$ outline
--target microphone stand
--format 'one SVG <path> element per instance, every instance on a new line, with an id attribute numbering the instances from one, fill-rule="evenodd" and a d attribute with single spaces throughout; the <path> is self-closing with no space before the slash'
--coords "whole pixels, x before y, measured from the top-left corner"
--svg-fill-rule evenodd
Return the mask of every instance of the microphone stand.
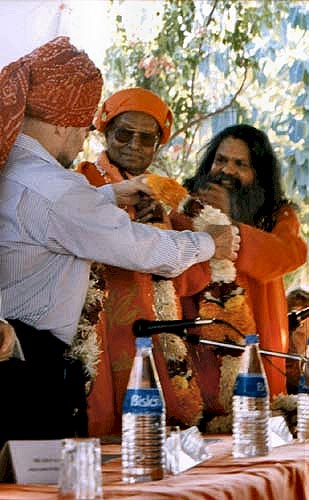
<path id="1" fill-rule="evenodd" d="M 174 333 L 188 342 L 192 344 L 203 344 L 220 347 L 239 350 L 245 350 L 244 346 L 218 341 L 204 339 L 200 335 L 188 333 L 187 328 L 195 328 L 201 326 L 212 324 L 226 324 L 244 337 L 245 337 L 240 331 L 231 324 L 223 320 L 215 318 L 211 318 L 207 319 L 183 320 L 157 321 L 153 321 L 141 319 L 137 320 L 133 323 L 133 332 L 136 337 L 145 337 L 160 333 Z M 305 356 L 294 353 L 284 353 L 276 351 L 261 349 L 259 349 L 260 353 L 264 355 L 296 360 L 305 362 L 308 360 Z"/>

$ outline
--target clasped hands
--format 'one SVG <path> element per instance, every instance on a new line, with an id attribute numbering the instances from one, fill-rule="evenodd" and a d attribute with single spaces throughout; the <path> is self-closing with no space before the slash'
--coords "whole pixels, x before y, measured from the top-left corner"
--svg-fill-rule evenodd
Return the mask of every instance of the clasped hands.
<path id="1" fill-rule="evenodd" d="M 147 222 L 153 219 L 154 215 L 158 212 L 160 204 L 151 198 L 152 192 L 146 181 L 147 175 L 143 174 L 132 179 L 113 184 L 113 187 L 116 199 L 118 205 L 135 205 L 139 209 L 138 218 L 139 222 Z M 240 245 L 240 239 L 238 226 L 234 225 L 208 225 L 207 231 L 213 239 L 215 244 L 215 252 L 214 257 L 218 259 L 223 259 L 236 260 Z M 206 189 L 198 193 L 197 198 L 219 209 L 230 218 L 230 199 L 228 191 L 222 186 L 215 184 L 209 184 Z"/>

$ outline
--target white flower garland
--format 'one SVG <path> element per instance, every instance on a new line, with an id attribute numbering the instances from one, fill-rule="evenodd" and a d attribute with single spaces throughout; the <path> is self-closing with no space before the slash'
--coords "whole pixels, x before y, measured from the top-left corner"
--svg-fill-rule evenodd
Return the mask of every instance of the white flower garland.
<path id="1" fill-rule="evenodd" d="M 220 210 L 206 204 L 199 214 L 193 218 L 193 227 L 194 231 L 207 231 L 207 226 L 212 225 L 232 225 L 229 217 Z M 217 259 L 213 258 L 210 259 L 211 279 L 212 282 L 219 282 L 230 283 L 236 280 L 236 269 L 234 264 L 231 260 L 225 259 Z M 180 203 L 178 210 L 182 213 L 185 205 L 191 197 L 187 197 Z"/>
<path id="2" fill-rule="evenodd" d="M 97 369 L 100 359 L 101 349 L 101 345 L 96 332 L 96 325 L 91 323 L 86 317 L 86 312 L 88 307 L 98 302 L 102 303 L 102 296 L 101 291 L 97 289 L 94 280 L 90 280 L 84 307 L 78 326 L 76 335 L 74 337 L 68 353 L 72 358 L 80 359 L 83 364 L 85 371 L 92 381 L 95 379 L 97 373 Z"/>
<path id="3" fill-rule="evenodd" d="M 176 301 L 177 299 L 174 286 L 172 280 L 160 280 L 158 281 L 153 281 L 153 293 L 154 301 L 153 308 L 156 320 L 173 320 L 178 319 L 177 312 Z M 179 336 L 170 333 L 166 333 L 160 336 L 160 344 L 161 344 L 166 358 L 175 361 L 182 361 L 187 356 L 187 349 L 185 344 Z"/>

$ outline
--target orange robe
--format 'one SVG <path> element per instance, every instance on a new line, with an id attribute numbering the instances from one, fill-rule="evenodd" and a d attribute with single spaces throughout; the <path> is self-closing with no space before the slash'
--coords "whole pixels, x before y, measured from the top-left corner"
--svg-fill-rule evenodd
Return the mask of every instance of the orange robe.
<path id="1" fill-rule="evenodd" d="M 284 275 L 295 270 L 306 262 L 307 246 L 300 234 L 300 223 L 294 209 L 290 206 L 283 206 L 278 212 L 275 226 L 271 232 L 266 232 L 251 226 L 243 224 L 239 225 L 241 241 L 240 249 L 236 263 L 237 276 L 235 281 L 245 288 L 248 303 L 251 307 L 256 324 L 257 332 L 260 337 L 260 345 L 262 349 L 287 352 L 289 338 L 288 327 L 287 304 L 283 280 Z M 286 392 L 285 365 L 285 360 L 281 358 L 263 356 L 264 364 L 269 385 L 271 396 Z M 185 298 L 183 302 L 186 317 L 198 314 L 198 310 L 192 304 L 191 298 Z M 183 228 L 183 220 L 175 213 L 172 219 L 173 227 L 177 229 Z"/>
<path id="2" fill-rule="evenodd" d="M 260 340 L 261 348 L 284 352 L 288 352 L 289 336 L 288 327 L 287 304 L 283 280 L 284 275 L 295 270 L 306 262 L 307 248 L 305 241 L 300 237 L 300 223 L 296 214 L 291 206 L 284 206 L 279 211 L 275 227 L 269 233 L 244 224 L 240 224 L 241 248 L 236 265 L 240 276 L 245 275 L 247 279 L 247 290 L 250 298 Z M 285 377 L 279 373 L 275 366 L 285 373 L 285 361 L 281 358 L 270 357 L 271 364 L 265 361 L 264 363 L 272 394 L 280 394 Z"/>
<path id="3" fill-rule="evenodd" d="M 104 271 L 108 292 L 108 296 L 105 303 L 105 311 L 100 312 L 100 320 L 96 327 L 97 333 L 102 340 L 102 353 L 97 375 L 88 399 L 89 432 L 91 436 L 101 436 L 105 434 L 119 434 L 121 426 L 122 400 L 124 396 L 135 351 L 135 345 L 132 327 L 134 321 L 141 318 L 155 320 L 153 289 L 153 276 L 148 274 L 130 271 L 112 266 L 104 266 Z M 180 295 L 195 294 L 204 288 L 211 278 L 208 263 L 192 266 L 192 273 L 186 272 L 176 279 L 174 285 L 177 290 L 176 298 L 178 317 L 181 318 Z M 98 187 L 107 184 L 122 181 L 123 177 L 115 166 L 110 163 L 106 154 L 102 153 L 96 162 L 99 168 L 88 162 L 82 162 L 77 168 L 77 172 L 84 174 L 90 183 Z M 159 346 L 158 338 L 154 335 L 154 355 L 167 407 L 167 415 L 178 419 L 189 408 L 180 408 L 175 395 L 168 373 L 165 361 Z M 129 215 L 134 219 L 134 207 L 128 207 Z M 217 388 L 219 378 L 219 374 L 217 383 L 212 385 Z M 194 271 L 198 268 L 198 276 Z"/>

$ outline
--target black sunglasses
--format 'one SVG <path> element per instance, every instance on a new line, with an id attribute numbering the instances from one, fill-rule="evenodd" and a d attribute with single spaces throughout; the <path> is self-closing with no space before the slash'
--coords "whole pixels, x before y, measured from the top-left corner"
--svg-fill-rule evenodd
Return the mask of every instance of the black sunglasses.
<path id="1" fill-rule="evenodd" d="M 138 134 L 140 143 L 146 147 L 154 147 L 159 141 L 159 135 L 143 132 L 139 132 L 131 130 L 121 127 L 114 129 L 114 136 L 116 140 L 122 143 L 129 143 L 132 139 L 135 134 Z"/>

